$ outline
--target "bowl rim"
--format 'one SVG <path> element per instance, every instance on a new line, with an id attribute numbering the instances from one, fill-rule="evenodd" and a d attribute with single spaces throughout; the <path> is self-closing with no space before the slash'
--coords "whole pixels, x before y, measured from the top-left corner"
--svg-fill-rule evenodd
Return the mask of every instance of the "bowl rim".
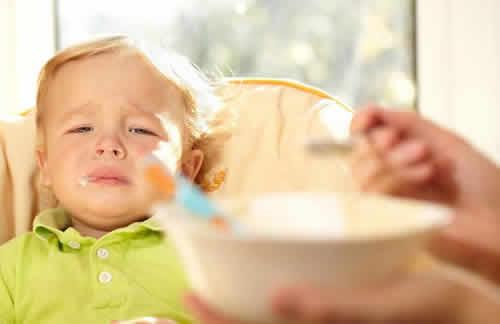
<path id="1" fill-rule="evenodd" d="M 176 217 L 177 221 L 183 221 L 189 228 L 189 230 L 194 232 L 205 239 L 216 240 L 221 240 L 229 242 L 247 242 L 264 244 L 268 243 L 307 244 L 334 244 L 338 245 L 359 243 L 387 242 L 412 237 L 435 233 L 452 223 L 454 217 L 452 208 L 443 204 L 415 199 L 395 197 L 385 195 L 369 193 L 337 192 L 273 192 L 256 195 L 251 198 L 256 200 L 265 197 L 288 195 L 306 196 L 304 195 L 336 196 L 340 195 L 357 196 L 361 195 L 369 199 L 380 199 L 421 206 L 434 211 L 430 217 L 430 221 L 415 225 L 401 231 L 385 232 L 378 234 L 355 235 L 340 237 L 331 236 L 329 237 L 321 236 L 277 235 L 275 236 L 269 233 L 252 233 L 249 235 L 243 232 L 223 232 L 212 227 L 207 227 L 206 224 L 190 217 L 182 220 Z M 229 201 L 242 198 L 236 196 L 218 199 L 220 201 Z M 155 210 L 161 211 L 161 206 Z M 169 231 L 167 226 L 166 230 L 167 236 Z"/>

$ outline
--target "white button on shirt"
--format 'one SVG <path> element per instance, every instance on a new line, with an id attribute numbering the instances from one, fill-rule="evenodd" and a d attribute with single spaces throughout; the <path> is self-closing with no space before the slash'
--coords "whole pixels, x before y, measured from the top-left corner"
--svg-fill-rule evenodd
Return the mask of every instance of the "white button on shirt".
<path id="1" fill-rule="evenodd" d="M 99 248 L 97 251 L 97 256 L 101 259 L 107 259 L 109 256 L 109 251 L 107 249 L 103 248 Z"/>
<path id="2" fill-rule="evenodd" d="M 73 249 L 80 249 L 80 243 L 75 241 L 69 241 L 68 244 L 68 246 L 72 248 Z"/>
<path id="3" fill-rule="evenodd" d="M 112 281 L 112 277 L 111 273 L 105 271 L 100 273 L 98 278 L 100 283 L 106 284 Z"/>

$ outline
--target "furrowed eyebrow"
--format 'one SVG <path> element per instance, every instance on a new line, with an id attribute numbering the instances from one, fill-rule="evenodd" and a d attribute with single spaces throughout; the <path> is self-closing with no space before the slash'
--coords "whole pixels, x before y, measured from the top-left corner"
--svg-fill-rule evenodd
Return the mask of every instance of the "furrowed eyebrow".
<path id="1" fill-rule="evenodd" d="M 60 120 L 61 123 L 65 122 L 73 117 L 73 116 L 78 115 L 85 115 L 89 114 L 83 111 L 83 110 L 88 107 L 92 105 L 91 101 L 71 108 L 69 110 L 64 113 Z"/>

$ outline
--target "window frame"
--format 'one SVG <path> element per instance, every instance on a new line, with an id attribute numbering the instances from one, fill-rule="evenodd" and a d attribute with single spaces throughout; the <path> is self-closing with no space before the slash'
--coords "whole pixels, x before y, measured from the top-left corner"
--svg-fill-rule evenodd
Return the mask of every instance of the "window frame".
<path id="1" fill-rule="evenodd" d="M 417 0 L 416 16 L 417 22 L 417 83 L 419 103 L 419 110 L 424 116 L 461 135 L 500 165 L 500 129 L 497 124 L 500 119 L 500 84 L 497 79 L 500 72 L 500 44 L 498 39 L 500 3 L 496 0 L 485 0 L 479 4 L 465 0 Z"/>

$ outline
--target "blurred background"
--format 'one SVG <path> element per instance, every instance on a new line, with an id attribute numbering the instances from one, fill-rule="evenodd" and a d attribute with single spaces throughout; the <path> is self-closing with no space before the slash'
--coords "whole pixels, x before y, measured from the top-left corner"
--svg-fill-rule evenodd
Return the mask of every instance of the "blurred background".
<path id="1" fill-rule="evenodd" d="M 461 133 L 488 154 L 500 162 L 500 131 L 496 124 L 500 117 L 500 84 L 497 79 L 500 74 L 500 0 L 486 0 L 478 2 L 466 0 L 181 0 L 105 0 L 72 1 L 68 0 L 0 0 L 0 114 L 17 113 L 33 106 L 37 74 L 43 63 L 59 49 L 94 36 L 106 34 L 126 34 L 162 44 L 187 56 L 206 73 L 213 76 L 250 76 L 294 79 L 324 89 L 354 108 L 370 103 L 376 103 L 398 109 L 415 109 L 438 122 Z"/>
<path id="2" fill-rule="evenodd" d="M 334 94 L 351 106 L 355 107 L 371 102 L 406 108 L 415 106 L 415 92 L 414 0 L 309 0 L 306 5 L 302 0 L 182 0 L 157 1 L 89 0 L 83 1 L 54 0 L 47 2 L 52 7 L 53 45 L 55 50 L 98 35 L 109 34 L 125 34 L 157 43 L 186 55 L 205 72 L 213 76 L 253 76 L 295 79 L 324 89 Z M 34 84 L 29 83 L 32 77 L 18 80 L 22 89 L 19 110 L 32 104 Z M 15 1 L 18 10 L 23 10 L 22 5 L 31 1 Z M 35 70 L 28 73 L 36 74 Z M 17 109 L 15 104 L 11 109 Z"/>
<path id="3" fill-rule="evenodd" d="M 324 89 L 338 96 L 351 106 L 357 106 L 370 102 L 378 102 L 393 106 L 412 107 L 415 99 L 414 46 L 414 4 L 412 0 L 310 0 L 306 3 L 302 0 L 210 0 L 129 1 L 107 0 L 68 1 L 60 0 L 56 2 L 57 36 L 57 47 L 61 48 L 97 34 L 123 33 L 156 42 L 180 52 L 188 57 L 203 70 L 211 75 L 292 78 Z"/>

